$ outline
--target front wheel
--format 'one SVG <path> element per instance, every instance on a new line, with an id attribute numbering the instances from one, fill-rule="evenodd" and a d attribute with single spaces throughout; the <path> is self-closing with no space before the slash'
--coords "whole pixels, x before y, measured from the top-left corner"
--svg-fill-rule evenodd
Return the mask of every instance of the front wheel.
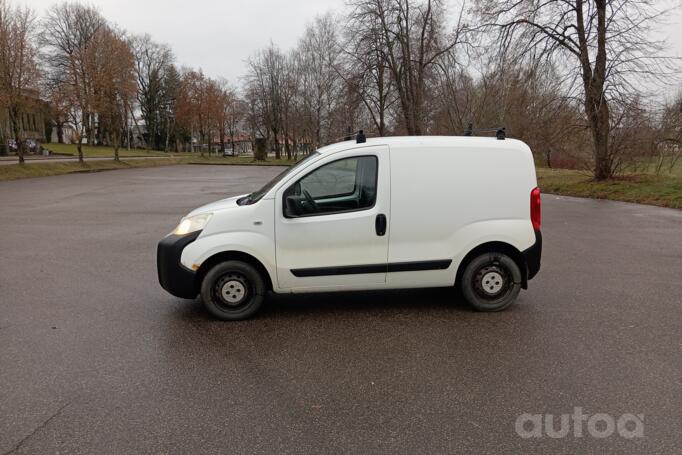
<path id="1" fill-rule="evenodd" d="M 522 278 L 521 271 L 513 259 L 502 253 L 491 252 L 482 254 L 468 263 L 463 273 L 460 286 L 466 300 L 475 310 L 488 312 L 504 310 L 514 302 L 520 291 Z"/>
<path id="2" fill-rule="evenodd" d="M 201 287 L 201 297 L 206 308 L 214 316 L 223 320 L 241 320 L 251 317 L 258 311 L 262 304 L 265 292 L 265 284 L 263 278 L 257 270 L 249 264 L 239 261 L 227 261 L 216 265 L 210 269 L 203 279 Z"/>

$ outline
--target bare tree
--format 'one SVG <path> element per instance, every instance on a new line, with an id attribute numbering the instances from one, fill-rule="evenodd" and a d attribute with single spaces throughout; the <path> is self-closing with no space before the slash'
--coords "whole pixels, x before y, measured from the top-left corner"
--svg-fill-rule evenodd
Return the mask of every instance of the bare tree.
<path id="1" fill-rule="evenodd" d="M 134 72 L 134 57 L 128 42 L 120 31 L 113 30 L 109 27 L 101 27 L 93 38 L 93 46 L 90 46 L 88 60 L 91 72 L 94 76 L 93 87 L 94 94 L 93 105 L 98 117 L 98 132 L 102 137 L 107 136 L 107 140 L 114 148 L 114 159 L 119 162 L 119 150 L 124 132 L 127 126 L 127 115 L 136 92 L 136 84 Z"/>
<path id="2" fill-rule="evenodd" d="M 222 131 L 230 140 L 230 145 L 234 153 L 235 150 L 235 139 L 239 131 L 243 120 L 246 114 L 246 107 L 244 102 L 239 95 L 236 88 L 225 81 L 223 85 L 224 99 L 221 115 L 222 119 Z"/>
<path id="3" fill-rule="evenodd" d="M 267 142 L 271 143 L 275 151 L 276 158 L 280 159 L 280 140 L 283 127 L 283 98 L 284 74 L 286 58 L 282 52 L 272 43 L 268 48 L 258 52 L 248 61 L 249 71 L 246 77 L 247 88 L 252 105 L 253 120 L 263 125 L 262 133 Z"/>
<path id="4" fill-rule="evenodd" d="M 304 119 L 306 123 L 306 135 L 312 139 L 313 145 L 317 147 L 339 136 L 340 131 L 333 131 L 332 121 L 333 115 L 341 96 L 341 80 L 335 68 L 338 66 L 340 53 L 334 19 L 328 14 L 316 18 L 314 22 L 307 27 L 294 55 L 296 61 L 297 73 L 300 79 L 300 101 L 302 105 Z"/>
<path id="5" fill-rule="evenodd" d="M 504 48 L 513 47 L 515 43 L 520 43 L 520 55 L 562 59 L 567 70 L 580 75 L 584 110 L 592 136 L 594 161 L 593 173 L 597 180 L 610 178 L 616 170 L 616 162 L 608 147 L 612 120 L 610 104 L 618 99 L 629 97 L 638 81 L 635 75 L 644 74 L 650 78 L 660 77 L 668 73 L 667 60 L 661 56 L 662 44 L 651 38 L 651 28 L 663 12 L 653 7 L 653 2 L 646 0 L 551 0 L 540 2 L 532 0 L 479 1 L 477 11 L 484 23 L 479 29 L 486 30 L 499 29 L 499 44 Z"/>
<path id="6" fill-rule="evenodd" d="M 181 81 L 177 96 L 177 124 L 190 134 L 190 140 L 195 140 L 194 132 L 198 133 L 200 144 L 200 151 L 202 158 L 204 155 L 204 143 L 208 146 L 209 156 L 212 142 L 221 129 L 220 116 L 220 101 L 221 91 L 217 82 L 205 76 L 202 71 L 186 70 L 181 77 Z"/>
<path id="7" fill-rule="evenodd" d="M 344 58 L 343 66 L 338 72 L 350 88 L 358 93 L 370 116 L 378 135 L 383 136 L 387 134 L 387 118 L 389 110 L 396 100 L 393 79 L 390 72 L 388 57 L 388 47 L 380 18 L 377 14 L 371 14 L 366 1 L 350 2 L 350 10 L 348 14 L 348 25 L 345 31 L 345 41 L 342 47 Z"/>
<path id="8" fill-rule="evenodd" d="M 265 124 L 266 115 L 267 109 L 259 85 L 250 81 L 246 83 L 245 92 L 245 98 L 246 112 L 245 119 L 249 129 L 254 152 L 254 160 L 259 161 L 264 161 L 267 157 L 266 139 L 269 134 L 269 130 Z"/>
<path id="9" fill-rule="evenodd" d="M 93 67 L 88 60 L 92 53 L 91 47 L 97 44 L 93 39 L 100 29 L 106 26 L 106 21 L 96 9 L 80 4 L 67 2 L 54 5 L 48 9 L 44 22 L 42 41 L 46 48 L 45 58 L 48 69 L 49 84 L 59 85 L 68 103 L 70 121 L 76 130 L 76 136 L 79 162 L 83 162 L 82 142 L 85 138 L 92 145 L 95 136 L 94 81 Z"/>
<path id="10" fill-rule="evenodd" d="M 53 84 L 48 81 L 44 86 L 46 97 L 49 104 L 51 121 L 56 129 L 57 143 L 61 144 L 65 143 L 64 131 L 69 121 L 69 100 L 63 89 L 64 87 L 59 84 Z"/>
<path id="11" fill-rule="evenodd" d="M 175 65 L 169 65 L 166 69 L 163 80 L 162 95 L 163 102 L 161 106 L 160 116 L 161 120 L 161 130 L 164 136 L 164 150 L 168 153 L 170 146 L 171 139 L 173 143 L 174 150 L 177 150 L 176 112 L 177 106 L 177 97 L 181 82 L 181 77 Z"/>
<path id="12" fill-rule="evenodd" d="M 19 163 L 24 163 L 24 150 L 21 132 L 21 116 L 25 109 L 30 106 L 31 100 L 27 93 L 27 89 L 37 87 L 39 74 L 36 61 L 37 45 L 34 32 L 35 15 L 32 9 L 13 6 L 5 0 L 0 0 L 0 104 L 6 106 L 13 136 L 16 144 Z"/>
<path id="13" fill-rule="evenodd" d="M 135 57 L 135 72 L 138 84 L 137 99 L 145 125 L 148 139 L 148 144 L 151 148 L 159 150 L 164 148 L 169 135 L 168 130 L 172 121 L 172 112 L 169 113 L 169 107 L 173 102 L 173 92 L 167 89 L 173 84 L 168 84 L 167 79 L 174 77 L 173 54 L 168 46 L 154 42 L 149 35 L 134 36 L 130 41 Z"/>
<path id="14" fill-rule="evenodd" d="M 391 73 L 399 99 L 404 127 L 409 135 L 420 135 L 425 133 L 427 128 L 427 110 L 425 104 L 429 90 L 429 81 L 432 80 L 438 58 L 461 43 L 460 22 L 450 36 L 445 33 L 444 26 L 445 9 L 442 0 L 428 0 L 421 2 L 413 0 L 355 0 L 351 2 L 354 20 L 371 24 L 376 23 L 381 32 L 386 64 Z"/>
<path id="15" fill-rule="evenodd" d="M 668 172 L 672 171 L 682 156 L 682 92 L 675 97 L 674 101 L 666 103 L 662 112 L 659 125 L 659 130 L 656 135 L 657 139 L 656 144 L 657 157 L 655 170 L 658 175 L 665 168 Z"/>

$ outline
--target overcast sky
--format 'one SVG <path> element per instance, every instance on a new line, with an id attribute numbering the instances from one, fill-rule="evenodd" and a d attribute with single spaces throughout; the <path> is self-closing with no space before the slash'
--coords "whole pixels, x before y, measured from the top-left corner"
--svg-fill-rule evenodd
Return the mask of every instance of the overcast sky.
<path id="1" fill-rule="evenodd" d="M 237 85 L 245 72 L 245 60 L 256 50 L 267 46 L 271 40 L 284 50 L 294 47 L 306 24 L 312 21 L 316 15 L 331 11 L 341 12 L 344 8 L 344 0 L 116 0 L 90 0 L 90 3 L 98 7 L 106 18 L 133 33 L 148 33 L 157 41 L 169 44 L 176 56 L 178 64 L 203 69 L 206 74 L 213 77 L 223 76 Z M 660 32 L 670 41 L 672 54 L 682 57 L 682 6 L 668 20 L 669 24 Z M 19 0 L 35 9 L 41 15 L 55 0 Z"/>

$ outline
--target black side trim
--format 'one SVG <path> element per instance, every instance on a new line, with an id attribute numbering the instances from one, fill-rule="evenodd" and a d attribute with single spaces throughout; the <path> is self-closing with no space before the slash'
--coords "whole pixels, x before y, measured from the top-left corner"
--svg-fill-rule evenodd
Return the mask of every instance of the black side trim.
<path id="1" fill-rule="evenodd" d="M 173 234 L 167 236 L 159 242 L 157 250 L 157 269 L 159 281 L 162 287 L 172 295 L 183 298 L 192 299 L 198 294 L 198 289 L 195 280 L 195 272 L 184 267 L 180 262 L 181 255 L 184 248 L 198 237 L 201 231 L 197 231 L 186 235 L 180 236 Z"/>
<path id="2" fill-rule="evenodd" d="M 541 265 L 542 241 L 542 236 L 540 231 L 535 231 L 536 243 L 530 247 L 522 252 L 522 254 L 524 257 L 527 269 L 527 280 L 531 279 L 539 272 Z"/>
<path id="3" fill-rule="evenodd" d="M 388 264 L 388 272 L 420 271 L 431 270 L 443 270 L 448 268 L 452 262 L 452 260 L 446 260 L 420 261 Z"/>
<path id="4" fill-rule="evenodd" d="M 415 271 L 438 270 L 448 269 L 452 261 L 448 260 L 421 261 L 384 264 L 357 265 L 345 266 L 296 269 L 292 269 L 291 272 L 295 277 L 308 277 L 338 275 L 360 274 L 381 273 Z"/>

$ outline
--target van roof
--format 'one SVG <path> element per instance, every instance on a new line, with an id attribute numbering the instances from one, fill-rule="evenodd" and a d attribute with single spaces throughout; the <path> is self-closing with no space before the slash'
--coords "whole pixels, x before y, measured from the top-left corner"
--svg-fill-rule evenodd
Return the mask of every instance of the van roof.
<path id="1" fill-rule="evenodd" d="M 381 137 L 367 138 L 366 143 L 356 144 L 355 139 L 328 145 L 320 148 L 318 152 L 322 154 L 332 153 L 351 148 L 375 145 L 387 145 L 393 149 L 397 149 L 411 147 L 418 145 L 422 147 L 470 147 L 494 149 L 518 149 L 529 150 L 528 146 L 522 141 L 513 139 L 498 140 L 494 137 L 468 136 L 395 136 L 393 137 Z"/>

